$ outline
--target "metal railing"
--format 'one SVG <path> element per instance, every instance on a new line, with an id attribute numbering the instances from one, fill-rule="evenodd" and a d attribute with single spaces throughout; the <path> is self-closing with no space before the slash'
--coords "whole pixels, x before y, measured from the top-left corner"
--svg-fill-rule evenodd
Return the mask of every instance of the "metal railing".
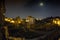
<path id="1" fill-rule="evenodd" d="M 8 30 L 8 26 L 4 26 L 5 32 L 5 36 L 7 40 L 25 40 L 25 38 L 19 38 L 21 37 L 16 38 L 16 37 L 9 36 Z"/>

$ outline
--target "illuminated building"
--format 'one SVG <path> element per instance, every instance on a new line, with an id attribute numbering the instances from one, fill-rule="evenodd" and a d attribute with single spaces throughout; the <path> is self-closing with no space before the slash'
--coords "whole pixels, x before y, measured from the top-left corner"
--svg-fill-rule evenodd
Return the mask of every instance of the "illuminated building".
<path id="1" fill-rule="evenodd" d="M 19 17 L 19 16 L 15 18 L 16 23 L 18 24 L 22 23 L 23 20 Z"/>
<path id="2" fill-rule="evenodd" d="M 53 23 L 58 25 L 59 27 L 60 25 L 60 19 L 59 18 L 55 18 L 53 21 Z"/>
<path id="3" fill-rule="evenodd" d="M 27 28 L 29 28 L 29 29 L 33 26 L 34 28 L 35 22 L 35 18 L 31 16 L 28 16 L 26 19 L 27 24 Z"/>
<path id="4" fill-rule="evenodd" d="M 34 24 L 35 20 L 35 18 L 31 16 L 29 16 L 26 18 L 26 22 L 28 22 L 30 24 Z"/>

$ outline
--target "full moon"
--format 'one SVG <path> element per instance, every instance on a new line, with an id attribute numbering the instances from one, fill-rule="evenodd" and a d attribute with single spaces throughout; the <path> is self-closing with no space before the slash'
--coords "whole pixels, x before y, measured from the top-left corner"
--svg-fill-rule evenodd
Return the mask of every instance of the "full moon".
<path id="1" fill-rule="evenodd" d="M 41 2 L 40 5 L 41 6 L 45 5 Z"/>

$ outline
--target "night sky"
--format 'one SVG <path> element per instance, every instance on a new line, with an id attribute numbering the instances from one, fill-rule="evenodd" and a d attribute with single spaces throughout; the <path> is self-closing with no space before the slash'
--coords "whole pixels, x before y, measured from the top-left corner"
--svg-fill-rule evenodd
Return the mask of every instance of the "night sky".
<path id="1" fill-rule="evenodd" d="M 53 16 L 60 16 L 60 1 L 58 0 L 7 0 L 5 1 L 6 9 L 6 16 L 9 17 L 13 17 L 13 18 L 17 16 L 20 16 L 22 18 L 26 18 L 28 16 L 32 16 L 36 18 L 43 18 Z M 43 5 L 40 5 L 40 3 L 43 3 Z"/>

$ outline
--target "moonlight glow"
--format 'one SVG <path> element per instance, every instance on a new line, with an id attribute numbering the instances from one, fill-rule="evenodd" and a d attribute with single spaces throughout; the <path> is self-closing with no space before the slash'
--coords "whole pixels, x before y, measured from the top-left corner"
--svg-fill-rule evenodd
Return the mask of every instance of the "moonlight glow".
<path id="1" fill-rule="evenodd" d="M 43 6 L 45 4 L 41 3 L 40 2 L 40 6 Z"/>

